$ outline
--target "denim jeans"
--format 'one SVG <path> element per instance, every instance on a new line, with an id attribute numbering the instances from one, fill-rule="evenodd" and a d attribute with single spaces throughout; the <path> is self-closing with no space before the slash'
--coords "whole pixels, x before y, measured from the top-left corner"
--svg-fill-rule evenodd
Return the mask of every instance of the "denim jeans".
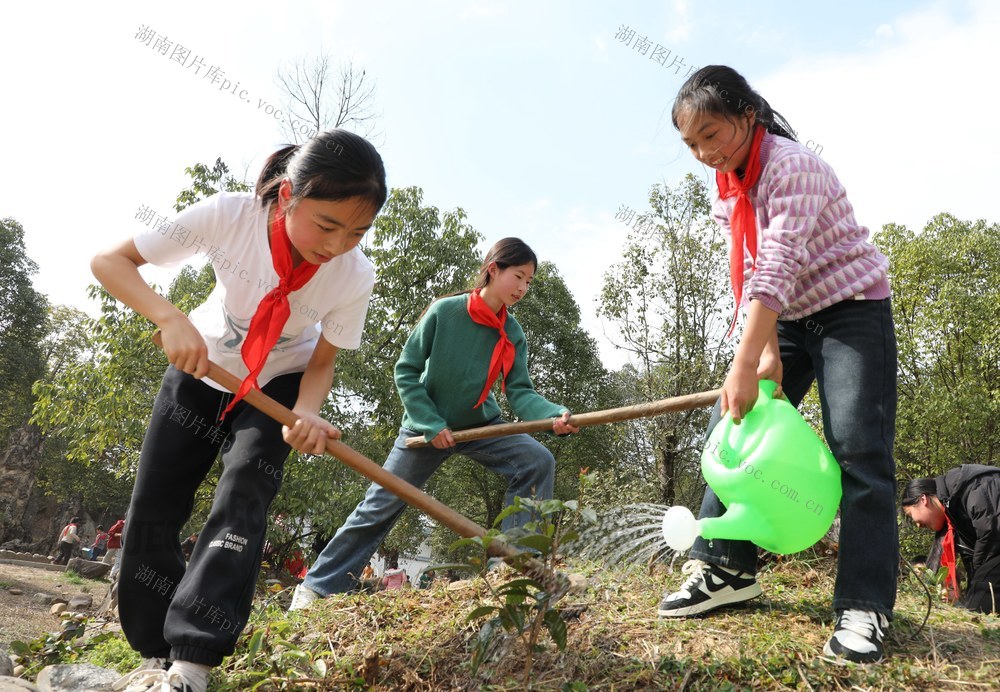
<path id="1" fill-rule="evenodd" d="M 553 490 L 555 459 L 545 447 L 529 436 L 523 434 L 460 443 L 455 447 L 443 450 L 429 446 L 411 449 L 405 447 L 405 440 L 419 433 L 402 428 L 384 465 L 385 470 L 421 489 L 436 470 L 453 454 L 460 453 L 509 479 L 505 503 L 510 504 L 515 497 L 551 499 Z M 324 596 L 350 591 L 356 586 L 361 573 L 406 506 L 404 502 L 376 483 L 372 483 L 363 499 L 319 556 L 303 581 L 306 587 Z M 505 518 L 501 528 L 506 531 L 522 525 L 531 519 L 529 514 L 520 511 Z"/>
<path id="2" fill-rule="evenodd" d="M 783 390 L 792 404 L 798 406 L 813 382 L 817 381 L 826 441 L 842 470 L 841 525 L 837 575 L 833 603 L 834 610 L 851 609 L 873 610 L 892 618 L 898 572 L 898 528 L 895 510 L 896 484 L 893 451 L 897 397 L 896 383 L 897 353 L 890 299 L 869 301 L 846 300 L 797 321 L 778 321 L 778 333 L 783 369 Z M 751 542 L 717 539 L 710 542 L 697 538 L 689 557 L 756 574 L 758 548 Z M 709 487 L 704 494 L 700 514 L 703 518 L 721 516 L 726 509 Z M 709 424 L 706 440 L 720 417 L 717 403 Z"/>

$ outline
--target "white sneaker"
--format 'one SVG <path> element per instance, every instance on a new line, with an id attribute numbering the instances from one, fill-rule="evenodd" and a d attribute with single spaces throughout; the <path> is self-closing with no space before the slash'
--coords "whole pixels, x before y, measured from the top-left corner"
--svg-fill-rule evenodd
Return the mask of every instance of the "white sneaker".
<path id="1" fill-rule="evenodd" d="M 762 592 L 755 575 L 704 562 L 700 560 L 689 560 L 683 566 L 682 573 L 691 575 L 678 591 L 665 595 L 658 608 L 658 616 L 663 617 L 685 617 L 702 614 L 722 606 L 740 603 L 759 596 Z"/>
<path id="2" fill-rule="evenodd" d="M 111 689 L 117 692 L 144 692 L 160 681 L 165 681 L 167 659 L 163 658 L 152 657 L 144 659 L 138 667 L 115 682 Z"/>
<path id="3" fill-rule="evenodd" d="M 322 595 L 308 588 L 302 582 L 295 587 L 291 604 L 288 610 L 290 612 L 304 609 L 312 603 L 323 598 Z"/>
<path id="4" fill-rule="evenodd" d="M 840 612 L 833 634 L 824 647 L 824 654 L 835 657 L 840 657 L 856 663 L 871 663 L 880 661 L 884 653 L 883 640 L 885 631 L 888 626 L 888 620 L 885 615 L 871 611 L 848 609 Z"/>
<path id="5" fill-rule="evenodd" d="M 184 661 L 175 661 L 166 673 L 166 686 L 162 687 L 162 692 L 206 692 L 211 667 L 207 665 L 197 664 Z M 161 688 L 153 688 L 160 692 Z"/>

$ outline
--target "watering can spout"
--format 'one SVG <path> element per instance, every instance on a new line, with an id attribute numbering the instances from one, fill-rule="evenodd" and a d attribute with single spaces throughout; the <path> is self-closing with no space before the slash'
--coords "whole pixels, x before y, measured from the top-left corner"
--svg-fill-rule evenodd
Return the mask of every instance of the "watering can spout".
<path id="1" fill-rule="evenodd" d="M 746 505 L 735 505 L 719 517 L 701 518 L 698 523 L 699 535 L 706 540 L 721 539 L 755 541 L 760 539 L 759 525 Z"/>

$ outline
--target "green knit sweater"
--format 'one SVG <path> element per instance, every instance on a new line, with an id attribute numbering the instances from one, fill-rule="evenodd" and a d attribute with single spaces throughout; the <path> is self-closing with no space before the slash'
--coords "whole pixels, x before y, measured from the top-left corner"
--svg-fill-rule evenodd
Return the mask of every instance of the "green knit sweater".
<path id="1" fill-rule="evenodd" d="M 402 426 L 422 434 L 429 443 L 443 428 L 458 430 L 485 425 L 501 414 L 492 392 L 478 409 L 473 409 L 485 385 L 491 357 L 499 336 L 497 329 L 474 323 L 466 310 L 467 294 L 440 299 L 433 303 L 410 335 L 395 367 L 395 383 L 405 409 Z M 506 380 L 506 396 L 515 414 L 523 420 L 534 420 L 558 416 L 568 409 L 548 401 L 534 390 L 527 369 L 527 350 L 524 332 L 514 317 L 508 313 L 505 330 L 516 351 L 514 365 Z"/>

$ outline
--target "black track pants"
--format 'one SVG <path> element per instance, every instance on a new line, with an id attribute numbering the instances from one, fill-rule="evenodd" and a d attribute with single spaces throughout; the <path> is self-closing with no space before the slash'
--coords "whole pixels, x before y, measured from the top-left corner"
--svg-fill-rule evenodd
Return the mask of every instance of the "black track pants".
<path id="1" fill-rule="evenodd" d="M 119 608 L 123 630 L 131 646 L 145 657 L 166 657 L 215 666 L 233 651 L 250 612 L 266 530 L 267 510 L 280 486 L 284 462 L 291 448 L 282 440 L 280 424 L 241 401 L 220 424 L 217 419 L 233 396 L 213 388 L 170 366 L 164 377 L 144 441 L 124 534 L 119 591 Z M 187 567 L 180 551 L 179 532 L 192 513 L 195 493 L 221 451 L 223 468 L 211 510 Z M 292 407 L 298 395 L 301 372 L 275 377 L 262 390 L 285 406 Z"/>

